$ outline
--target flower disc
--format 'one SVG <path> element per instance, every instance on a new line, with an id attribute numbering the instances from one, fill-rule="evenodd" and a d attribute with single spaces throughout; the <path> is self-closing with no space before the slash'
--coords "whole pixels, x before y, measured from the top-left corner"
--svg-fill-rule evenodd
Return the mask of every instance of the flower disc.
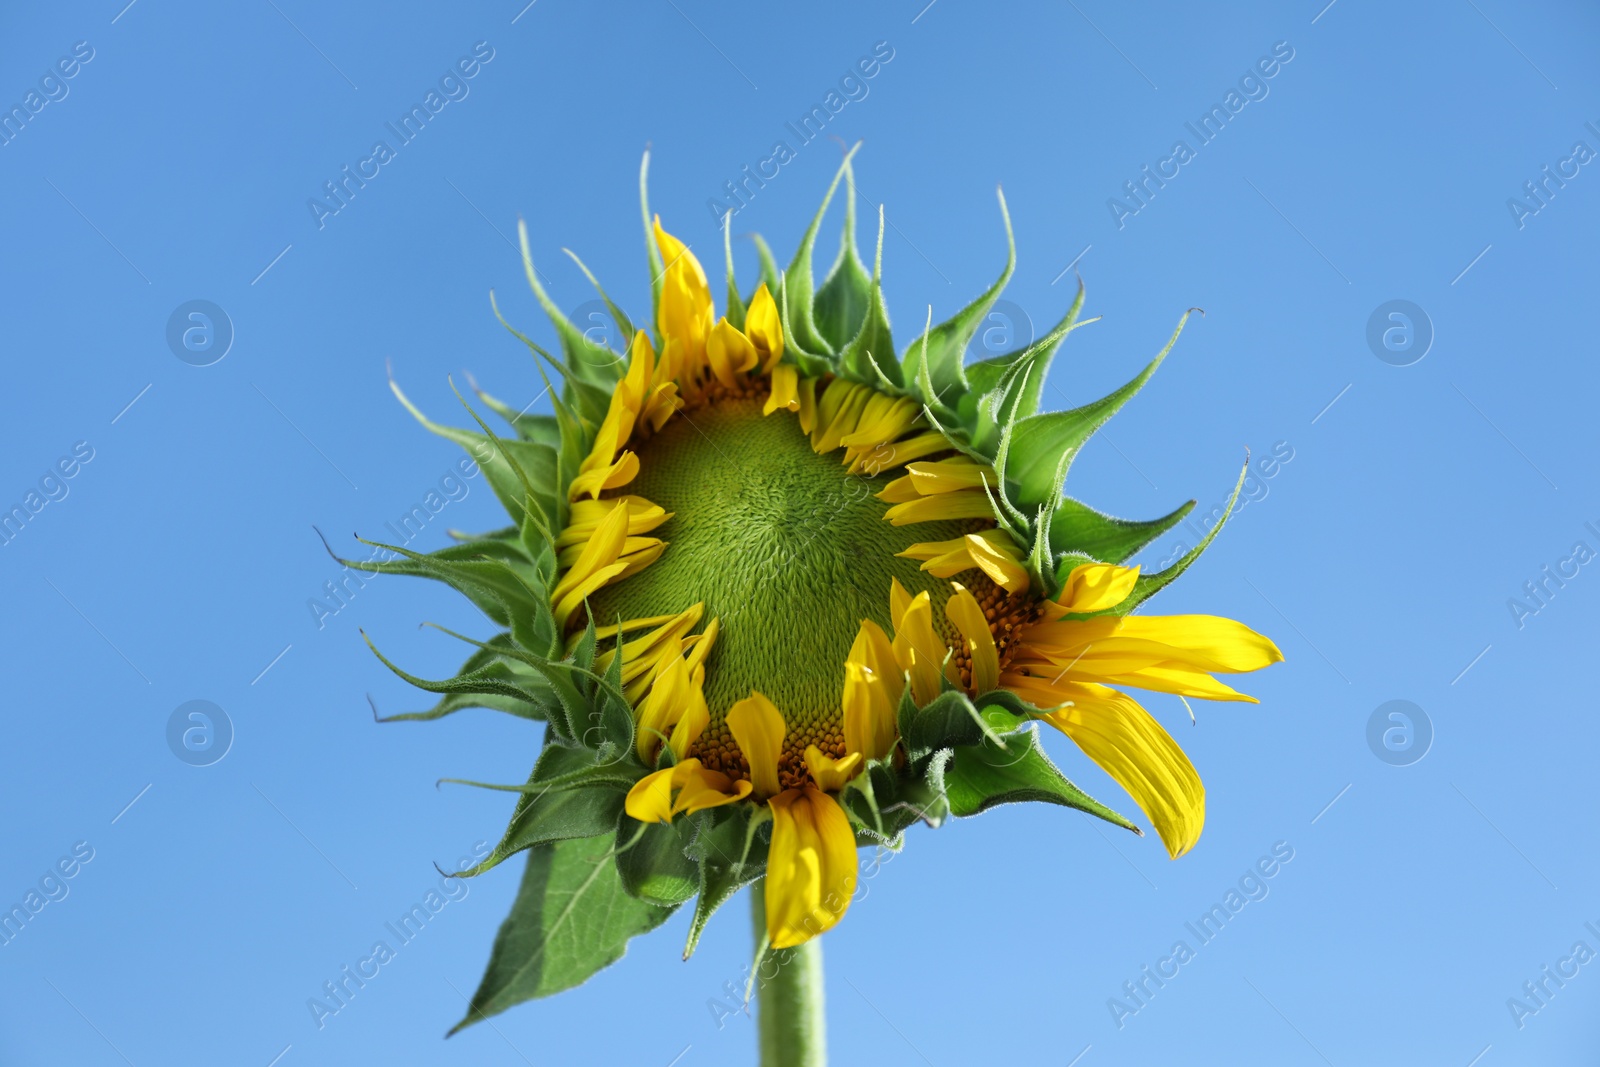
<path id="1" fill-rule="evenodd" d="M 703 600 L 707 617 L 721 619 L 721 630 L 706 673 L 705 695 L 713 720 L 696 753 L 712 765 L 735 751 L 721 719 L 730 706 L 755 690 L 765 694 L 783 711 L 789 726 L 785 754 L 800 754 L 810 742 L 842 757 L 841 712 L 842 667 L 863 618 L 890 627 L 886 591 L 894 578 L 913 593 L 941 586 L 913 560 L 894 558 L 916 540 L 959 537 L 974 524 L 960 521 L 926 524 L 913 531 L 884 522 L 886 504 L 874 497 L 892 478 L 848 473 L 838 451 L 818 455 L 790 412 L 762 416 L 763 397 L 725 399 L 684 412 L 638 448 L 641 473 L 626 489 L 662 506 L 674 516 L 656 531 L 669 547 L 651 567 L 590 597 L 591 610 L 597 626 L 628 618 L 670 615 Z"/>

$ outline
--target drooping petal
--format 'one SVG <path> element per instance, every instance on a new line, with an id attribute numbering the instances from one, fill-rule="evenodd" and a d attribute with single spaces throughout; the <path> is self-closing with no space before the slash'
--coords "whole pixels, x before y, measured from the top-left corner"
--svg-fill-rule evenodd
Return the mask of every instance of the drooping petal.
<path id="1" fill-rule="evenodd" d="M 769 415 L 778 410 L 798 411 L 802 408 L 798 390 L 798 370 L 794 365 L 781 364 L 771 369 L 771 392 L 763 407 L 763 415 Z"/>
<path id="2" fill-rule="evenodd" d="M 971 667 L 971 690 L 974 695 L 980 695 L 995 688 L 999 680 L 999 658 L 993 635 L 980 605 L 970 592 L 958 584 L 952 583 L 955 591 L 945 604 L 946 616 L 964 638 L 970 655 Z"/>
<path id="3" fill-rule="evenodd" d="M 749 782 L 733 780 L 720 772 L 704 768 L 698 759 L 691 758 L 647 775 L 631 788 L 625 800 L 625 810 L 630 817 L 642 822 L 670 822 L 675 815 L 684 814 L 733 802 L 747 797 L 751 790 Z"/>
<path id="4" fill-rule="evenodd" d="M 1055 601 L 1066 613 L 1087 613 L 1107 610 L 1121 604 L 1132 592 L 1140 571 L 1140 567 L 1122 567 L 1109 564 L 1087 563 L 1073 568 Z"/>
<path id="5" fill-rule="evenodd" d="M 731 325 L 724 317 L 718 320 L 709 335 L 706 346 L 707 360 L 714 375 L 725 386 L 732 388 L 736 383 L 736 375 L 754 369 L 758 360 L 758 352 L 745 335 Z"/>
<path id="6" fill-rule="evenodd" d="M 1193 847 L 1202 832 L 1205 809 L 1205 789 L 1190 761 L 1170 735 L 1130 696 L 1100 685 L 1067 683 L 1053 688 L 1072 704 L 1040 717 L 1063 732 L 1127 791 L 1152 822 L 1172 858 L 1177 858 Z"/>
<path id="7" fill-rule="evenodd" d="M 778 763 L 786 730 L 785 720 L 778 708 L 762 694 L 752 689 L 751 696 L 735 703 L 728 712 L 726 719 L 730 732 L 749 765 L 751 781 L 758 797 L 770 797 L 782 790 L 778 775 Z"/>
<path id="8" fill-rule="evenodd" d="M 765 895 L 768 931 L 773 949 L 792 948 L 833 927 L 845 913 L 856 886 L 857 860 L 855 837 L 843 809 L 826 793 L 809 787 L 782 792 L 769 802 L 773 823 L 766 878 Z"/>
<path id="9" fill-rule="evenodd" d="M 886 511 L 884 518 L 896 527 L 923 522 L 957 519 L 994 519 L 994 508 L 985 492 L 958 491 L 896 504 Z"/>
<path id="10" fill-rule="evenodd" d="M 808 771 L 819 789 L 831 793 L 839 790 L 860 771 L 863 761 L 863 754 L 857 750 L 836 761 L 814 745 L 808 745 L 805 758 Z"/>

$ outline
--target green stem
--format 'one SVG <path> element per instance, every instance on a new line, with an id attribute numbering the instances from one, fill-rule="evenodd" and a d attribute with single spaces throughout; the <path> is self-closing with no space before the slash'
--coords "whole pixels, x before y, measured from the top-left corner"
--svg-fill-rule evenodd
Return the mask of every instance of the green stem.
<path id="1" fill-rule="evenodd" d="M 760 1067 L 826 1067 L 826 1029 L 822 951 L 818 937 L 795 948 L 768 954 L 758 966 L 757 989 Z M 751 886 L 753 929 L 758 945 L 766 938 L 765 880 Z"/>

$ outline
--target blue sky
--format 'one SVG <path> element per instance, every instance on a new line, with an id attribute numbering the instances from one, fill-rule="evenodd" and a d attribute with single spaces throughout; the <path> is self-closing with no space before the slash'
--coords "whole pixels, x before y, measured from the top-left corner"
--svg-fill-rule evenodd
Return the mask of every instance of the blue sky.
<path id="1" fill-rule="evenodd" d="M 502 830 L 508 797 L 433 784 L 440 775 L 520 782 L 538 734 L 486 711 L 427 725 L 374 726 L 371 713 L 424 706 L 364 650 L 358 628 L 418 674 L 447 675 L 462 653 L 420 620 L 482 634 L 488 624 L 442 588 L 384 577 L 322 619 L 308 605 L 337 574 L 312 527 L 349 552 L 436 491 L 444 505 L 414 543 L 500 524 L 492 494 L 391 398 L 386 365 L 425 412 L 459 419 L 447 377 L 468 374 L 519 407 L 540 391 L 524 349 L 493 321 L 490 289 L 512 322 L 549 339 L 511 245 L 520 216 L 555 299 L 571 308 L 593 299 L 568 247 L 639 317 L 649 305 L 635 190 L 640 153 L 653 145 L 652 207 L 711 264 L 720 242 L 708 203 L 748 166 L 778 169 L 734 217 L 788 257 L 839 161 L 839 142 L 862 140 L 857 186 L 886 211 L 885 290 L 901 337 L 972 299 L 1004 262 L 995 186 L 1003 186 L 1018 233 L 1018 269 L 993 340 L 1049 327 L 1083 275 L 1096 324 L 1071 336 L 1045 390 L 1057 408 L 1103 395 L 1158 351 L 1185 308 L 1203 307 L 1152 384 L 1084 452 L 1068 490 L 1115 514 L 1150 518 L 1194 497 L 1200 514 L 1223 501 L 1245 454 L 1278 458 L 1209 555 L 1150 609 L 1231 615 L 1275 637 L 1288 661 L 1247 681 L 1260 706 L 1148 703 L 1184 744 L 1209 786 L 1206 836 L 1184 860 L 1067 811 L 1019 806 L 910 836 L 905 852 L 864 871 L 865 893 L 827 943 L 831 1044 L 837 1063 L 1023 1063 L 1552 1064 L 1591 1062 L 1600 1045 L 1600 969 L 1574 946 L 1600 952 L 1600 857 L 1592 841 L 1600 483 L 1594 468 L 1593 236 L 1600 221 L 1600 13 L 1575 3 L 1236 3 L 1223 12 L 1104 4 L 822 3 L 791 11 L 681 0 L 603 9 L 545 0 L 327 11 L 297 0 L 95 2 L 8 10 L 0 38 L 0 104 L 23 109 L 0 140 L 0 192 L 11 209 L 0 270 L 7 348 L 0 502 L 29 509 L 0 550 L 9 668 L 0 896 L 9 903 L 45 882 L 53 899 L 0 951 L 0 1063 L 305 1065 L 426 1059 L 442 1064 L 747 1063 L 755 1057 L 752 1022 L 714 1010 L 749 959 L 748 923 L 732 908 L 684 964 L 681 915 L 588 985 L 447 1040 L 517 885 L 514 866 L 475 880 L 321 1029 L 305 1006 L 455 863 Z M 189 765 L 167 743 L 175 710 L 199 699 L 223 709 L 232 739 L 220 761 Z M 181 344 L 193 300 L 219 308 L 233 335 L 225 353 Z M 1132 806 L 1060 737 L 1050 751 L 1091 794 Z M 1187 929 L 1246 878 L 1250 898 L 1206 944 Z M 1371 718 L 1397 699 L 1421 709 L 1391 737 L 1400 753 L 1368 743 Z M 440 110 L 408 143 L 388 129 L 433 90 Z M 835 91 L 842 105 L 807 144 L 789 128 Z M 1181 940 L 1193 956 L 1134 1001 L 1123 987 L 1164 966 Z M 323 183 L 369 174 L 333 213 Z M 1179 531 L 1146 552 L 1152 566 L 1178 550 Z"/>

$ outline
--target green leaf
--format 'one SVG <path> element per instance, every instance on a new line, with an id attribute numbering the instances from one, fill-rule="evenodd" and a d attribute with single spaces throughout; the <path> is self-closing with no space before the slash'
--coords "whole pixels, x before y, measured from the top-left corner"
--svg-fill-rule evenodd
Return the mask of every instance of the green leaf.
<path id="1" fill-rule="evenodd" d="M 627 791 L 640 774 L 622 760 L 610 766 L 595 763 L 592 751 L 551 742 L 542 751 L 526 786 L 512 788 L 520 793 L 507 829 L 493 851 L 478 864 L 462 873 L 472 877 L 492 868 L 518 852 L 555 841 L 604 835 L 609 841 L 617 825 Z"/>
<path id="2" fill-rule="evenodd" d="M 807 352 L 832 354 L 835 350 L 819 332 L 813 316 L 814 284 L 812 268 L 812 257 L 819 227 L 839 183 L 845 175 L 856 148 L 851 148 L 830 186 L 817 213 L 807 230 L 785 275 L 785 305 L 787 316 L 785 323 L 785 338 Z"/>
<path id="3" fill-rule="evenodd" d="M 977 744 L 990 732 L 971 700 L 960 690 L 947 689 L 921 708 L 917 708 L 909 715 L 904 714 L 904 704 L 900 721 L 900 732 L 910 758 L 916 760 L 937 749 Z"/>
<path id="4" fill-rule="evenodd" d="M 484 976 L 472 998 L 466 1017 L 449 1032 L 453 1034 L 474 1022 L 503 1011 L 516 1004 L 576 987 L 624 955 L 629 939 L 660 926 L 675 909 L 654 906 L 629 896 L 623 889 L 613 860 L 610 834 L 601 837 L 576 839 L 532 849 L 527 867 L 511 912 L 498 932 Z"/>
<path id="5" fill-rule="evenodd" d="M 726 267 L 726 305 L 724 315 L 730 325 L 739 330 L 744 330 L 747 307 L 738 290 L 733 255 L 731 249 L 731 225 L 732 211 L 723 214 L 722 221 Z"/>
<path id="6" fill-rule="evenodd" d="M 631 344 L 635 328 L 629 317 L 609 296 L 589 269 L 571 249 L 562 248 L 564 252 L 572 259 L 598 293 L 612 317 L 619 331 L 624 350 L 620 355 L 625 356 L 626 350 Z M 584 334 L 584 340 L 591 348 L 595 347 Z M 626 374 L 626 361 L 624 357 L 623 369 Z"/>
<path id="7" fill-rule="evenodd" d="M 813 313 L 816 326 L 833 351 L 840 350 L 861 331 L 873 293 L 873 280 L 862 265 L 856 246 L 856 190 L 853 183 L 853 173 L 847 161 L 845 168 L 846 199 L 845 218 L 838 255 L 826 279 L 815 295 Z"/>
<path id="8" fill-rule="evenodd" d="M 1149 521 L 1132 521 L 1108 516 L 1071 497 L 1064 497 L 1056 507 L 1049 527 L 1049 546 L 1053 554 L 1080 553 L 1099 561 L 1120 564 L 1179 522 L 1192 511 L 1197 501 L 1190 500 L 1164 517 Z"/>
<path id="9" fill-rule="evenodd" d="M 633 819 L 624 810 L 619 819 L 616 830 L 616 864 L 623 888 L 631 895 L 650 903 L 669 907 L 678 905 L 694 896 L 699 886 L 699 867 L 685 854 L 693 831 L 688 820 L 680 818 L 670 823 L 643 823 Z"/>
<path id="10" fill-rule="evenodd" d="M 1033 801 L 1052 803 L 1077 809 L 1138 833 L 1139 829 L 1129 820 L 1085 794 L 1062 774 L 1048 758 L 1038 744 L 1037 725 L 1008 736 L 1002 745 L 991 741 L 975 746 L 956 748 L 944 775 L 945 788 L 953 814 L 964 817 L 974 815 L 1000 804 Z"/>
<path id="11" fill-rule="evenodd" d="M 1064 464 L 1069 464 L 1089 438 L 1143 387 L 1173 347 L 1188 317 L 1186 312 L 1166 345 L 1136 377 L 1115 392 L 1089 404 L 1071 410 L 1034 415 L 1020 420 L 1009 433 L 1009 449 L 1003 470 L 1013 500 L 1022 508 L 1054 503 L 1050 495 Z"/>
<path id="12" fill-rule="evenodd" d="M 518 410 L 481 388 L 469 373 L 468 378 L 469 384 L 482 403 L 512 426 L 521 439 L 555 449 L 559 448 L 560 442 L 559 423 L 553 415 L 543 414 L 527 414 Z"/>
<path id="13" fill-rule="evenodd" d="M 991 308 L 1012 276 L 1015 265 L 1015 246 L 1009 214 L 1003 192 L 997 190 L 1008 246 L 1007 262 L 999 279 L 978 298 L 950 319 L 933 328 L 927 339 L 925 357 L 923 342 L 919 339 L 902 355 L 903 381 L 908 383 L 926 380 L 932 391 L 922 388 L 924 403 L 952 412 L 969 387 L 963 368 L 966 349 Z"/>
<path id="14" fill-rule="evenodd" d="M 753 233 L 749 235 L 757 250 L 760 267 L 758 285 L 765 284 L 769 293 L 782 306 L 780 293 L 781 277 L 769 245 L 760 234 Z M 751 288 L 751 299 L 753 300 L 755 288 Z M 749 300 L 744 302 L 748 306 Z"/>

